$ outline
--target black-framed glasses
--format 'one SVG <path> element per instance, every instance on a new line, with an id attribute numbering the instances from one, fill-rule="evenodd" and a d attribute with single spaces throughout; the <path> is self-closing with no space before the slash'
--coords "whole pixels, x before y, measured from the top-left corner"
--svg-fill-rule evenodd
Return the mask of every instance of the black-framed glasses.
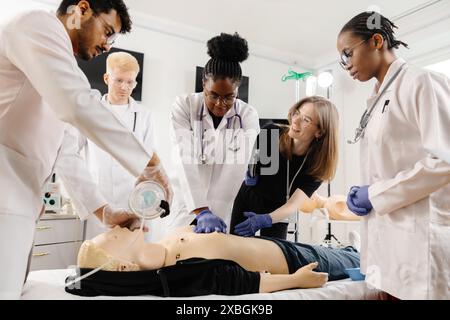
<path id="1" fill-rule="evenodd" d="M 115 32 L 115 30 L 110 26 L 108 24 L 100 15 L 96 16 L 100 19 L 103 25 L 104 31 L 104 35 L 106 39 L 106 43 L 108 46 L 112 46 L 118 38 L 119 34 Z"/>
<path id="2" fill-rule="evenodd" d="M 204 93 L 205 95 L 210 101 L 216 105 L 220 101 L 224 104 L 228 106 L 234 104 L 237 98 L 237 94 L 235 94 L 223 97 L 214 93 L 211 93 L 204 89 Z"/>
<path id="3" fill-rule="evenodd" d="M 340 57 L 341 61 L 339 61 L 340 66 L 346 71 L 350 61 L 350 60 L 353 55 L 354 50 L 361 45 L 365 43 L 365 42 L 370 39 L 367 39 L 363 40 L 358 43 L 351 48 L 347 50 L 343 50 L 343 51 Z"/>

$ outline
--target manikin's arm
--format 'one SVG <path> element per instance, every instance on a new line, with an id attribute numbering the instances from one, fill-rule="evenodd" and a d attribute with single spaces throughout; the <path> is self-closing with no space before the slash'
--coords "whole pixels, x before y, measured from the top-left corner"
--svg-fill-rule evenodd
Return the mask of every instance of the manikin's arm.
<path id="1" fill-rule="evenodd" d="M 317 203 L 306 195 L 301 189 L 297 189 L 287 202 L 287 203 L 271 213 L 270 214 L 273 223 L 281 221 L 289 217 L 298 210 L 305 212 L 310 212 L 317 207 Z"/>
<path id="2" fill-rule="evenodd" d="M 351 212 L 348 207 L 346 203 L 346 196 L 342 195 L 335 195 L 327 199 L 324 206 L 328 211 L 330 219 L 335 220 L 357 221 L 360 220 L 360 217 Z"/>
<path id="3" fill-rule="evenodd" d="M 323 286 L 328 280 L 328 274 L 324 273 L 314 272 L 313 269 L 317 268 L 317 263 L 312 263 L 308 265 L 303 267 L 298 270 L 293 274 L 286 275 L 276 274 L 261 273 L 260 282 L 259 293 L 266 293 L 290 289 L 297 288 L 315 288 Z"/>

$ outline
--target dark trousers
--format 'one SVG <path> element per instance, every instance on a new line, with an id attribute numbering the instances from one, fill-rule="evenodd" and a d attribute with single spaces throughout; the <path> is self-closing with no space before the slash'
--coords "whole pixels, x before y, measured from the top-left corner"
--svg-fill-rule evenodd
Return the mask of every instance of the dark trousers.
<path id="1" fill-rule="evenodd" d="M 234 230 L 237 225 L 247 219 L 243 213 L 246 212 L 253 212 L 257 214 L 266 214 L 270 213 L 277 208 L 269 207 L 265 206 L 263 201 L 248 187 L 243 183 L 235 199 L 233 206 L 231 220 L 229 229 L 231 234 L 235 234 Z M 287 239 L 288 223 L 275 223 L 269 228 L 265 228 L 260 230 L 260 235 L 272 238 Z"/>
<path id="2" fill-rule="evenodd" d="M 352 247 L 348 247 L 341 249 L 298 243 L 282 240 L 259 237 L 263 239 L 275 242 L 283 252 L 291 274 L 295 272 L 300 268 L 314 262 L 318 262 L 318 266 L 314 271 L 328 273 L 330 281 L 338 280 L 348 278 L 345 268 L 357 268 L 360 264 L 360 254 Z"/>

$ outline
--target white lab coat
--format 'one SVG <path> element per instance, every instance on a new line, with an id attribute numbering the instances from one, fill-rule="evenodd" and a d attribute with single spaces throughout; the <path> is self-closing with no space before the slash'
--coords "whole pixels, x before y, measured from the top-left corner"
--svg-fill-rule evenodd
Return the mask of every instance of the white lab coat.
<path id="1" fill-rule="evenodd" d="M 207 155 L 207 164 L 199 163 L 201 153 L 200 114 L 203 103 L 203 93 L 197 93 L 177 97 L 173 106 L 170 119 L 172 132 L 172 140 L 176 150 L 172 156 L 178 159 L 177 181 L 173 183 L 175 197 L 174 212 L 172 219 L 179 219 L 177 225 L 192 221 L 195 216 L 187 216 L 192 210 L 202 207 L 209 207 L 213 213 L 222 218 L 229 227 L 232 207 L 235 198 L 244 178 L 249 159 L 254 143 L 259 132 L 259 118 L 255 108 L 238 99 L 236 103 L 237 113 L 241 116 L 243 129 L 239 129 L 239 123 L 235 123 L 236 130 L 227 129 L 227 118 L 235 115 L 235 111 L 232 107 L 223 118 L 217 129 L 214 129 L 213 121 L 205 105 L 202 116 L 203 120 L 205 154 Z M 234 133 L 238 138 L 240 149 L 236 152 L 228 149 L 229 143 Z M 238 161 L 233 161 L 234 157 L 238 158 Z"/>
<path id="2" fill-rule="evenodd" d="M 129 209 L 128 201 L 129 196 L 135 186 L 136 178 L 121 166 L 112 156 L 84 137 L 80 137 L 80 149 L 84 148 L 86 160 L 94 180 L 98 185 L 99 191 L 106 200 L 109 205 L 116 209 L 120 208 Z M 125 112 L 119 119 L 129 131 L 133 133 L 137 139 L 141 142 L 148 152 L 156 150 L 154 128 L 151 110 L 138 103 L 130 96 L 128 106 Z M 107 227 L 102 224 L 96 216 L 90 216 L 87 220 L 86 238 L 89 239 L 107 230 Z M 160 223 L 162 219 L 146 220 L 146 224 L 152 231 L 145 235 L 147 241 L 157 240 L 157 235 L 162 227 Z M 103 104 L 110 109 L 110 105 L 107 100 L 107 94 L 102 99 Z"/>
<path id="3" fill-rule="evenodd" d="M 450 299 L 450 165 L 428 154 L 425 149 L 439 149 L 450 150 L 450 80 L 445 76 L 406 65 L 376 106 L 361 143 L 361 172 L 363 185 L 369 185 L 369 198 L 373 205 L 373 211 L 362 220 L 362 237 L 361 266 L 368 283 L 402 299 Z M 405 61 L 397 59 L 390 68 L 378 93 Z M 374 94 L 367 102 L 368 107 L 373 104 L 378 94 Z M 385 106 L 387 100 L 391 101 Z"/>
<path id="4" fill-rule="evenodd" d="M 0 298 L 19 298 L 25 275 L 28 255 L 32 246 L 36 221 L 42 208 L 42 187 L 51 175 L 59 151 L 62 144 L 66 122 L 78 128 L 86 136 L 112 154 L 133 174 L 137 176 L 147 164 L 151 156 L 135 138 L 101 103 L 98 91 L 91 91 L 89 82 L 77 65 L 70 39 L 63 25 L 54 14 L 43 11 L 29 11 L 13 17 L 0 27 L 0 234 Z"/>

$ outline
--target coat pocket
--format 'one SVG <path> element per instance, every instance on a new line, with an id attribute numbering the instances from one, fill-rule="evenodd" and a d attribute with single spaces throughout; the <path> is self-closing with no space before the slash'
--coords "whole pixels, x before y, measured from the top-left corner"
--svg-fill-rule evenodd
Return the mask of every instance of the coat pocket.
<path id="1" fill-rule="evenodd" d="M 43 179 L 40 181 L 42 177 L 42 166 L 39 161 L 25 157 L 16 151 L 0 144 L 0 161 L 1 165 L 0 178 L 0 211 L 7 214 L 12 214 L 36 218 L 42 207 L 42 189 Z"/>
<path id="2" fill-rule="evenodd" d="M 428 200 L 424 199 L 412 205 L 402 208 L 396 210 L 388 214 L 383 215 L 379 217 L 381 224 L 387 227 L 401 230 L 410 233 L 415 233 L 417 228 L 417 222 L 418 216 L 424 216 L 429 211 L 428 204 Z"/>

